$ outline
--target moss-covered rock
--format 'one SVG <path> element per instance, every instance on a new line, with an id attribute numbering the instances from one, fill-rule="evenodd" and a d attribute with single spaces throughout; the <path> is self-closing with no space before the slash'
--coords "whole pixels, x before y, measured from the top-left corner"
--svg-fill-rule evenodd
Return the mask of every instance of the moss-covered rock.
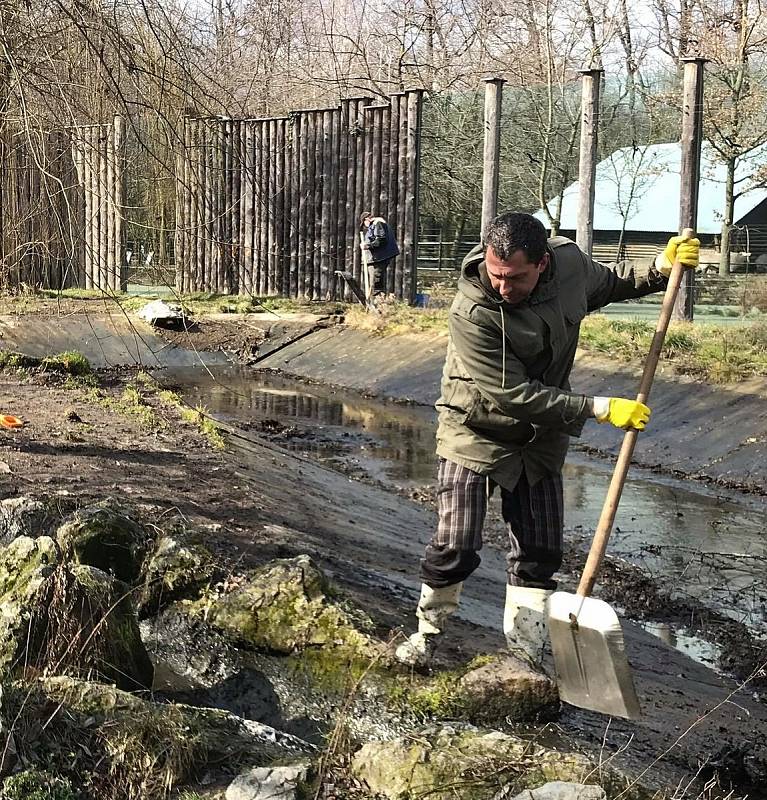
<path id="1" fill-rule="evenodd" d="M 127 689 L 148 688 L 152 684 L 153 667 L 140 638 L 137 621 L 127 586 L 94 567 L 64 562 L 56 543 L 48 537 L 31 538 L 21 537 L 0 550 L 0 667 L 17 675 L 27 671 L 85 674 L 110 680 Z"/>
<path id="2" fill-rule="evenodd" d="M 17 728 L 24 733 L 17 746 L 26 763 L 34 765 L 44 760 L 48 769 L 77 781 L 86 797 L 108 797 L 112 800 L 142 798 L 163 799 L 177 785 L 197 782 L 207 772 L 220 771 L 233 777 L 245 766 L 267 766 L 279 761 L 292 761 L 311 754 L 313 749 L 304 742 L 263 725 L 246 721 L 225 712 L 171 704 L 157 704 L 108 686 L 64 677 L 56 677 L 12 686 L 11 712 L 18 719 Z"/>
<path id="3" fill-rule="evenodd" d="M 352 613 L 332 598 L 333 591 L 329 583 L 307 555 L 290 559 L 276 560 L 203 596 L 200 600 L 185 604 L 189 613 L 201 615 L 212 625 L 224 631 L 237 640 L 262 649 L 285 654 L 319 646 L 339 648 L 361 655 L 375 656 L 383 648 L 360 628 L 372 628 L 371 622 L 359 612 L 354 619 Z"/>
<path id="4" fill-rule="evenodd" d="M 494 724 L 506 721 L 522 721 L 552 719 L 559 713 L 559 700 L 556 683 L 508 654 L 479 655 L 468 663 L 456 669 L 436 671 L 427 677 L 416 674 L 398 675 L 390 690 L 390 701 L 393 706 L 418 718 L 430 720 L 460 720 L 478 724 Z"/>
<path id="5" fill-rule="evenodd" d="M 628 781 L 609 768 L 598 769 L 584 755 L 550 750 L 518 737 L 500 733 L 448 727 L 432 727 L 393 741 L 367 743 L 353 756 L 352 769 L 356 777 L 366 783 L 372 794 L 396 800 L 406 800 L 427 795 L 433 800 L 490 800 L 502 790 L 509 796 L 524 789 L 540 786 L 548 781 L 599 782 L 611 798 L 626 790 L 622 800 L 647 800 L 652 794 L 637 786 L 627 789 Z"/>
<path id="6" fill-rule="evenodd" d="M 41 501 L 30 497 L 22 496 L 23 497 L 6 498 L 0 502 L 0 545 L 7 544 L 21 536 L 25 536 L 33 538 L 47 533 L 53 516 L 47 504 Z"/>
<path id="7" fill-rule="evenodd" d="M 460 678 L 458 690 L 465 702 L 466 718 L 475 723 L 492 723 L 505 719 L 516 721 L 557 717 L 560 705 L 557 684 L 550 678 L 509 654 L 500 654 L 469 670 Z"/>
<path id="8" fill-rule="evenodd" d="M 70 553 L 80 563 L 96 567 L 134 587 L 139 581 L 143 564 L 152 543 L 152 538 L 142 526 L 118 507 L 110 503 L 101 503 L 78 511 L 63 523 L 56 532 L 56 538 L 63 551 Z"/>
<path id="9" fill-rule="evenodd" d="M 77 800 L 78 796 L 68 780 L 43 770 L 26 770 L 4 779 L 0 793 L 0 800 Z"/>
<path id="10" fill-rule="evenodd" d="M 141 617 L 157 614 L 175 600 L 197 594 L 208 584 L 214 573 L 214 561 L 211 553 L 203 544 L 192 535 L 182 530 L 175 530 L 163 536 L 158 540 L 147 558 L 144 566 L 139 611 Z"/>
<path id="11" fill-rule="evenodd" d="M 52 774 L 43 770 L 27 770 L 4 779 L 0 793 L 0 800 L 77 800 L 78 796 L 69 780 Z"/>

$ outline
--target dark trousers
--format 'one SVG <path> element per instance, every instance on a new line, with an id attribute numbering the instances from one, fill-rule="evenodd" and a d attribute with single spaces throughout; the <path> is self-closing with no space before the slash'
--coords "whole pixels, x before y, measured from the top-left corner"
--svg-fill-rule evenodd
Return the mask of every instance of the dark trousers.
<path id="1" fill-rule="evenodd" d="M 439 521 L 437 529 L 425 552 L 420 571 L 422 581 L 433 588 L 442 588 L 462 581 L 476 569 L 480 562 L 479 552 L 482 547 L 482 531 L 489 498 L 496 486 L 490 479 L 455 463 L 442 459 L 439 464 L 437 497 Z M 563 532 L 563 498 L 561 474 L 546 476 L 530 487 L 524 472 L 512 491 L 501 487 L 502 516 L 508 530 L 510 547 L 507 557 L 507 575 L 509 585 L 554 589 L 557 583 L 551 578 L 561 565 Z"/>

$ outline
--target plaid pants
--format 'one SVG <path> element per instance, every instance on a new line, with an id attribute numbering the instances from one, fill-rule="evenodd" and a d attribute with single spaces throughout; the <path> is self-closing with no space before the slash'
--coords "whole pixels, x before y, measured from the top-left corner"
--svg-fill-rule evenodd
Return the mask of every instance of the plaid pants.
<path id="1" fill-rule="evenodd" d="M 463 581 L 480 563 L 478 552 L 482 546 L 482 531 L 489 497 L 495 487 L 492 480 L 455 463 L 441 459 L 438 474 L 438 526 L 421 563 L 421 580 L 433 588 L 441 588 Z M 507 557 L 508 583 L 512 585 L 550 589 L 557 588 L 552 576 L 561 565 L 563 533 L 563 495 L 561 474 L 547 476 L 530 487 L 524 471 L 512 492 L 501 486 L 502 516 L 509 534 L 510 548 Z"/>

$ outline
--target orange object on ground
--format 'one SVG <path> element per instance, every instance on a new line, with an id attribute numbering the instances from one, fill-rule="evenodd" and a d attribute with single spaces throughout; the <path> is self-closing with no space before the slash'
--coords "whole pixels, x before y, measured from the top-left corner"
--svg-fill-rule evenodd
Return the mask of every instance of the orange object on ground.
<path id="1" fill-rule="evenodd" d="M 12 415 L 0 414 L 0 426 L 1 426 L 7 429 L 11 429 L 18 428 L 22 427 L 24 423 L 19 418 Z"/>

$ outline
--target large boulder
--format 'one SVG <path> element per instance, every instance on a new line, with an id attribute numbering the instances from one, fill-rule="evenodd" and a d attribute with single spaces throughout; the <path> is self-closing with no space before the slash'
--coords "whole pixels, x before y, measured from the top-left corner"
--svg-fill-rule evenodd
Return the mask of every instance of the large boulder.
<path id="1" fill-rule="evenodd" d="M 152 543 L 152 537 L 138 522 L 112 503 L 102 503 L 79 510 L 64 522 L 56 531 L 56 539 L 64 552 L 69 553 L 80 563 L 96 567 L 133 587 L 138 583 L 144 562 Z"/>
<path id="2" fill-rule="evenodd" d="M 95 567 L 63 561 L 55 541 L 47 537 L 20 537 L 0 551 L 0 668 L 18 674 L 27 671 L 85 674 L 109 680 L 126 689 L 148 688 L 152 685 L 153 667 L 139 635 L 138 625 L 128 587 Z"/>
<path id="3" fill-rule="evenodd" d="M 139 613 L 142 618 L 156 614 L 176 600 L 196 594 L 209 583 L 214 573 L 214 559 L 209 550 L 193 535 L 181 528 L 177 528 L 161 536 L 157 541 L 146 559 L 142 573 L 142 584 L 139 604 Z"/>
<path id="4" fill-rule="evenodd" d="M 469 728 L 431 727 L 408 736 L 384 742 L 372 742 L 363 746 L 353 757 L 352 768 L 354 775 L 365 783 L 372 794 L 395 800 L 405 800 L 426 795 L 433 800 L 492 800 L 502 792 L 510 797 L 526 788 L 538 787 L 550 781 L 584 782 L 598 778 L 610 797 L 615 797 L 623 791 L 622 800 L 648 800 L 652 793 L 636 785 L 629 788 L 628 781 L 609 768 L 599 768 L 582 754 L 550 750 L 525 739 L 499 732 L 486 732 Z"/>
<path id="5" fill-rule="evenodd" d="M 314 749 L 305 742 L 259 723 L 243 720 L 225 712 L 173 704 L 157 704 L 106 685 L 64 677 L 55 677 L 12 686 L 11 712 L 18 719 L 17 728 L 25 734 L 16 742 L 25 764 L 33 767 L 42 762 L 53 773 L 72 777 L 87 797 L 167 797 L 170 789 L 181 784 L 195 784 L 205 775 L 228 782 L 245 767 L 262 767 L 305 759 L 314 755 Z M 116 785 L 120 787 L 119 794 L 111 792 Z"/>
<path id="6" fill-rule="evenodd" d="M 354 614 L 334 600 L 331 585 L 307 555 L 294 558 L 274 561 L 240 578 L 235 578 L 187 606 L 189 612 L 200 616 L 238 641 L 265 650 L 286 654 L 318 646 L 331 647 L 362 655 L 373 656 L 383 648 L 362 630 L 373 625 L 359 613 Z"/>
<path id="7" fill-rule="evenodd" d="M 4 545 L 21 536 L 33 538 L 46 534 L 54 517 L 46 503 L 30 497 L 22 496 L 20 497 L 6 498 L 0 502 L 0 545 Z"/>

